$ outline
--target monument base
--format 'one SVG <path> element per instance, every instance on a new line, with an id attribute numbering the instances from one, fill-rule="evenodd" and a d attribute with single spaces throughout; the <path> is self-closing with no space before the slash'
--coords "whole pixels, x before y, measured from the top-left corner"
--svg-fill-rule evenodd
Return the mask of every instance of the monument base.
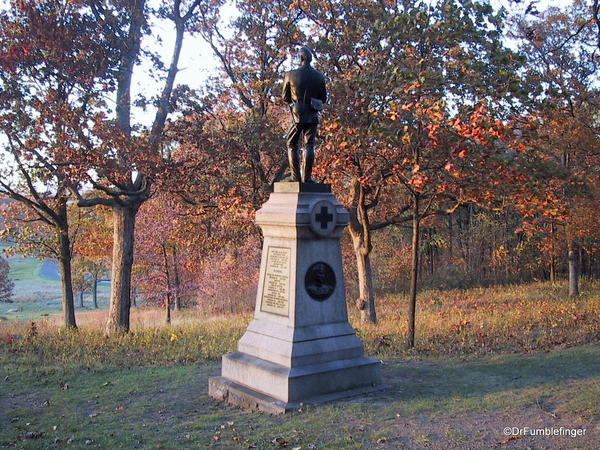
<path id="1" fill-rule="evenodd" d="M 303 400 L 302 402 L 284 402 L 247 387 L 239 384 L 220 376 L 209 378 L 209 394 L 212 398 L 246 409 L 264 412 L 273 415 L 280 415 L 300 410 L 303 405 L 319 404 L 336 401 L 342 399 L 349 398 L 383 390 L 386 386 L 381 384 L 373 386 L 365 386 L 347 390 L 318 396 Z"/>
<path id="2" fill-rule="evenodd" d="M 343 392 L 372 387 L 381 384 L 380 367 L 380 362 L 364 356 L 348 359 L 342 359 L 298 367 L 289 367 L 237 351 L 224 355 L 222 359 L 222 379 L 237 386 L 243 386 L 248 390 L 239 392 L 253 392 L 257 399 L 261 395 L 274 401 L 280 402 L 276 405 L 290 405 L 327 395 L 336 393 L 345 396 Z M 223 401 L 223 392 L 218 388 L 213 392 L 209 382 L 209 396 Z"/>

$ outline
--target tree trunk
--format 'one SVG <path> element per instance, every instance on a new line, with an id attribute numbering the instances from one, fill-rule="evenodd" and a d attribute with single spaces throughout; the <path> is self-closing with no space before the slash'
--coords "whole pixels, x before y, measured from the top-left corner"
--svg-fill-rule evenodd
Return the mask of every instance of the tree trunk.
<path id="1" fill-rule="evenodd" d="M 362 323 L 376 323 L 377 319 L 375 307 L 375 299 L 371 267 L 369 255 L 372 249 L 371 238 L 371 232 L 369 229 L 369 221 L 366 203 L 364 188 L 355 177 L 352 181 L 352 199 L 349 211 L 350 220 L 348 229 L 351 236 L 357 263 L 359 297 L 356 301 L 357 306 L 360 311 Z"/>
<path id="2" fill-rule="evenodd" d="M 372 272 L 369 253 L 365 251 L 365 249 L 359 247 L 357 250 L 355 246 L 355 252 L 357 264 L 358 279 L 359 297 L 357 304 L 361 314 L 361 323 L 376 323 L 377 321 L 374 299 L 374 292 L 372 278 Z"/>
<path id="3" fill-rule="evenodd" d="M 92 289 L 92 293 L 93 307 L 96 309 L 98 309 L 97 297 L 98 281 L 98 280 L 97 276 L 94 276 Z"/>
<path id="4" fill-rule="evenodd" d="M 578 260 L 579 258 L 577 245 L 573 239 L 568 239 L 568 261 L 569 283 L 569 297 L 577 297 L 579 294 L 579 273 Z"/>
<path id="5" fill-rule="evenodd" d="M 60 254 L 59 261 L 59 266 L 61 277 L 62 303 L 64 318 L 64 326 L 68 328 L 77 328 L 75 318 L 74 299 L 72 283 L 71 266 L 71 252 L 70 241 L 68 233 L 68 226 L 66 226 L 60 230 L 59 235 Z M 65 210 L 65 218 L 66 216 L 66 208 Z"/>
<path id="6" fill-rule="evenodd" d="M 165 304 L 166 316 L 166 318 L 165 319 L 167 324 L 171 324 L 171 297 L 170 293 L 167 293 L 167 296 Z"/>
<path id="7" fill-rule="evenodd" d="M 163 258 L 164 268 L 166 280 L 166 299 L 165 303 L 166 313 L 166 323 L 169 324 L 171 323 L 171 288 L 170 277 L 169 264 L 166 244 L 163 242 L 161 245 L 163 253 Z"/>
<path id="8" fill-rule="evenodd" d="M 448 219 L 448 251 L 449 261 L 451 261 L 452 263 L 453 257 L 453 246 L 454 236 L 453 219 L 454 211 L 453 213 L 447 215 Z"/>
<path id="9" fill-rule="evenodd" d="M 174 304 L 175 310 L 179 311 L 182 308 L 181 301 L 180 282 L 177 256 L 176 245 L 173 245 L 173 250 L 172 254 L 173 258 L 174 283 L 174 292 L 175 296 L 174 300 L 175 300 Z"/>
<path id="10" fill-rule="evenodd" d="M 556 282 L 556 266 L 555 253 L 554 230 L 554 223 L 551 222 L 550 227 L 551 248 L 550 263 L 550 273 L 549 275 L 551 284 Z"/>
<path id="11" fill-rule="evenodd" d="M 133 261 L 134 237 L 135 219 L 139 205 L 125 207 L 117 205 L 113 207 L 113 260 L 111 278 L 111 293 L 109 315 L 105 330 L 107 334 L 128 332 L 130 327 L 130 304 L 131 276 Z"/>
<path id="12" fill-rule="evenodd" d="M 79 304 L 80 308 L 84 308 L 83 297 L 84 299 L 84 292 L 82 289 L 79 293 Z"/>
<path id="13" fill-rule="evenodd" d="M 472 236 L 473 216 L 473 206 L 471 202 L 467 206 L 467 233 L 465 238 L 466 244 L 466 261 L 467 275 L 471 276 L 473 272 L 473 267 L 472 246 L 473 240 Z"/>
<path id="14" fill-rule="evenodd" d="M 420 223 L 419 210 L 419 196 L 417 193 L 414 197 L 413 218 L 412 222 L 411 267 L 411 276 L 409 298 L 408 330 L 407 339 L 407 348 L 414 348 L 415 342 L 416 303 L 418 282 L 419 262 L 419 227 Z"/>

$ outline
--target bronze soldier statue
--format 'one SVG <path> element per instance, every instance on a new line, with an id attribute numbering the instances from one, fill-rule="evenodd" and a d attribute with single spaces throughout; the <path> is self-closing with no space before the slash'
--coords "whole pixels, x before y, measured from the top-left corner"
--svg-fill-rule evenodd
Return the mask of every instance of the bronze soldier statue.
<path id="1" fill-rule="evenodd" d="M 282 97 L 284 101 L 290 105 L 293 122 L 287 137 L 288 160 L 290 171 L 289 181 L 312 182 L 311 175 L 314 158 L 314 150 L 320 111 L 323 109 L 323 105 L 327 100 L 325 78 L 322 73 L 311 66 L 312 53 L 309 49 L 304 47 L 298 51 L 300 62 L 300 68 L 286 73 L 284 81 Z M 303 146 L 302 157 L 299 156 L 299 144 L 302 139 Z"/>

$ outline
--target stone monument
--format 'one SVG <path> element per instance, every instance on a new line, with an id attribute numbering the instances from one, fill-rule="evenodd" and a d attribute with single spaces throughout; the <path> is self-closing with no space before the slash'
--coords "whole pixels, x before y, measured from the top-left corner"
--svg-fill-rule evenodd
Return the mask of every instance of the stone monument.
<path id="1" fill-rule="evenodd" d="M 348 222 L 348 214 L 331 193 L 329 185 L 313 183 L 283 182 L 274 184 L 274 192 L 256 215 L 256 223 L 262 228 L 264 240 L 254 319 L 239 342 L 237 351 L 224 355 L 222 361 L 222 376 L 209 379 L 209 396 L 243 407 L 279 414 L 299 408 L 300 403 L 325 401 L 375 390 L 381 382 L 380 363 L 364 356 L 363 346 L 348 322 L 344 286 L 340 244 L 341 233 Z"/>
<path id="2" fill-rule="evenodd" d="M 288 135 L 288 156 L 290 175 L 287 182 L 276 183 L 269 199 L 256 214 L 256 222 L 262 229 L 264 239 L 254 319 L 238 343 L 238 350 L 222 357 L 222 376 L 209 378 L 209 396 L 243 407 L 279 414 L 298 408 L 301 403 L 326 401 L 379 389 L 381 381 L 380 363 L 364 356 L 364 348 L 348 321 L 344 287 L 340 240 L 341 234 L 348 222 L 348 213 L 336 200 L 328 184 L 312 183 L 311 174 L 319 114 L 327 98 L 324 75 L 310 65 L 312 54 L 307 48 L 299 50 L 300 67 L 286 74 L 282 97 L 290 106 L 293 122 Z M 301 141 L 303 149 L 299 155 Z"/>

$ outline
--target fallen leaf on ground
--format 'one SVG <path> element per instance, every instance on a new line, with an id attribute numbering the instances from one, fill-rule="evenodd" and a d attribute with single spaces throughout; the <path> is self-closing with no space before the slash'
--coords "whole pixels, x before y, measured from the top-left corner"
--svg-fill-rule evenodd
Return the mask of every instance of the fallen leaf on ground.
<path id="1" fill-rule="evenodd" d="M 511 436 L 506 439 L 498 443 L 501 445 L 507 444 L 508 443 L 513 440 L 519 439 L 522 437 L 518 436 Z"/>
<path id="2" fill-rule="evenodd" d="M 29 431 L 20 435 L 21 438 L 24 439 L 36 439 L 41 438 L 46 434 L 43 432 L 37 432 Z"/>
<path id="3" fill-rule="evenodd" d="M 280 437 L 277 437 L 271 440 L 271 443 L 275 444 L 278 448 L 286 448 L 288 447 L 288 443 L 284 438 Z"/>

